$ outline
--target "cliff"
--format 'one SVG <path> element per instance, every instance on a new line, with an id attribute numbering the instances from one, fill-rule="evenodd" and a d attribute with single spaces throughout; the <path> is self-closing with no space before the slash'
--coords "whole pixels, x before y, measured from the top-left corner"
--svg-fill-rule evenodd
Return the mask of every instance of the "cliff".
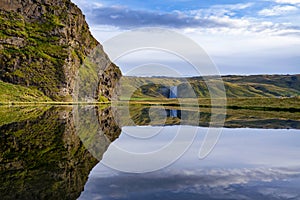
<path id="1" fill-rule="evenodd" d="M 93 75 L 89 74 L 86 76 L 95 76 L 98 86 L 93 93 L 93 98 L 103 96 L 107 99 L 111 98 L 110 88 L 114 86 L 114 79 L 118 79 L 121 75 L 120 70 L 114 65 L 110 61 L 108 57 L 104 52 L 101 45 L 94 39 L 90 32 L 84 16 L 79 8 L 69 0 L 1 0 L 0 7 L 0 80 L 6 82 L 24 86 L 40 90 L 47 96 L 51 97 L 54 100 L 66 101 L 77 100 L 75 89 L 80 67 L 90 55 L 94 56 L 95 48 L 100 49 L 100 54 L 96 55 L 101 57 L 102 62 L 94 64 L 104 66 L 97 66 L 100 71 L 95 70 Z M 113 78 L 110 77 L 110 73 L 113 69 L 117 75 Z M 107 83 L 110 83 L 110 87 L 102 86 Z M 109 79 L 103 81 L 103 76 Z M 97 60 L 97 58 L 91 59 L 91 61 Z M 102 94 L 98 95 L 101 90 Z"/>

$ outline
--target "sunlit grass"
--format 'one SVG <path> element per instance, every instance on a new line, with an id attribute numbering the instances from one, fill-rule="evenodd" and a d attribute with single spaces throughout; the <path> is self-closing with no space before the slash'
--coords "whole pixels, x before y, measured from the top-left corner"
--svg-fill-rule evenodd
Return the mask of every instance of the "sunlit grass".
<path id="1" fill-rule="evenodd" d="M 300 97 L 294 97 L 292 98 L 238 98 L 216 99 L 213 100 L 208 98 L 190 99 L 189 98 L 183 99 L 179 99 L 147 98 L 149 99 L 144 98 L 138 99 L 139 98 L 128 99 L 124 99 L 116 103 L 120 105 L 129 103 L 130 104 L 153 105 L 163 105 L 176 106 L 180 106 L 189 107 L 187 106 L 196 107 L 221 107 L 225 106 L 231 109 L 252 109 L 257 110 L 280 109 L 284 109 L 294 111 L 300 111 Z"/>

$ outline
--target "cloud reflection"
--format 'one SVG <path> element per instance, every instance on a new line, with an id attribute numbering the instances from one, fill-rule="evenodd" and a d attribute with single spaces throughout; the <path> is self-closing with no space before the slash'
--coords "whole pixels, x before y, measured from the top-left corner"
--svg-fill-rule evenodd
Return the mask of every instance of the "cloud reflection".
<path id="1" fill-rule="evenodd" d="M 122 173 L 107 177 L 91 177 L 85 187 L 85 190 L 79 199 L 134 199 L 138 197 L 144 199 L 162 198 L 167 199 L 179 199 L 183 198 L 194 199 L 267 199 L 277 199 L 300 198 L 299 187 L 295 184 L 295 180 L 300 181 L 300 173 L 299 169 L 276 168 L 245 168 L 237 169 L 217 169 L 195 170 L 163 170 L 159 172 L 138 175 Z M 295 185 L 291 186 L 294 181 Z"/>

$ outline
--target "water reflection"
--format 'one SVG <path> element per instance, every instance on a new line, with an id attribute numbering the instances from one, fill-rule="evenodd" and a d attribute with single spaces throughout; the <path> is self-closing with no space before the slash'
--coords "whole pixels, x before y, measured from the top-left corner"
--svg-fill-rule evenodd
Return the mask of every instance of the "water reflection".
<path id="1" fill-rule="evenodd" d="M 169 117 L 177 118 L 181 119 L 181 111 L 180 110 L 172 109 L 168 109 L 165 111 L 169 114 L 166 115 Z"/>
<path id="2" fill-rule="evenodd" d="M 121 131 L 119 127 L 113 125 L 112 121 L 106 113 L 108 109 L 99 109 L 87 106 L 80 109 L 72 106 L 61 106 L 57 107 L 47 106 L 14 106 L 8 107 L 2 106 L 0 110 L 0 193 L 1 199 L 76 199 L 82 191 L 90 171 L 96 164 L 106 150 L 111 141 L 118 137 Z M 96 143 L 91 141 L 97 141 L 98 145 L 91 147 L 87 145 L 93 145 Z M 97 154 L 95 154 L 91 149 L 97 150 Z M 80 120 L 76 117 L 80 114 Z"/>
<path id="3" fill-rule="evenodd" d="M 150 125 L 154 126 L 169 125 L 189 125 L 205 127 L 211 126 L 216 127 L 239 128 L 253 128 L 276 129 L 300 129 L 300 112 L 293 112 L 295 113 L 287 112 L 263 111 L 249 110 L 241 110 L 227 109 L 227 113 L 225 117 L 225 124 L 223 124 L 221 119 L 225 116 L 221 110 L 219 114 L 216 108 L 215 119 L 213 123 L 211 121 L 212 114 L 210 108 L 185 107 L 181 107 L 161 105 L 142 105 L 130 104 L 129 107 L 117 106 L 113 107 L 113 117 L 114 119 L 120 127 L 127 126 L 146 126 Z M 217 121 L 219 117 L 221 121 Z"/>
<path id="4" fill-rule="evenodd" d="M 202 161 L 197 158 L 197 152 L 206 132 L 205 128 L 199 128 L 197 137 L 192 147 L 179 160 L 170 166 L 155 172 L 139 174 L 124 173 L 108 168 L 104 165 L 106 159 L 110 159 L 112 155 L 116 156 L 109 147 L 103 159 L 91 172 L 87 183 L 84 190 L 79 199 L 237 199 L 255 199 L 259 200 L 270 199 L 300 199 L 300 146 L 297 144 L 300 139 L 299 130 L 277 130 L 255 129 L 225 129 L 218 144 L 210 155 Z M 119 143 L 118 145 L 125 149 L 132 150 L 134 149 L 140 152 L 146 152 L 155 145 L 168 141 L 169 134 L 152 138 L 151 142 L 147 141 L 133 141 L 131 137 L 122 133 L 114 143 Z M 119 162 L 122 162 L 133 165 L 137 163 L 131 163 L 126 159 L 118 158 Z M 173 133 L 172 127 L 165 127 L 171 134 Z"/>
<path id="5" fill-rule="evenodd" d="M 299 159 L 298 130 L 279 130 L 277 131 L 261 129 L 262 132 L 246 132 L 242 129 L 228 129 L 228 134 L 222 137 L 212 154 L 203 162 L 195 162 L 191 156 L 197 155 L 200 143 L 203 139 L 204 135 L 197 126 L 208 127 L 211 115 L 210 109 L 201 108 L 200 113 L 196 108 L 181 108 L 166 106 L 151 106 L 131 105 L 128 112 L 121 107 L 97 106 L 62 106 L 58 107 L 48 106 L 25 106 L 0 107 L 0 193 L 1 199 L 75 199 L 79 197 L 83 199 L 100 198 L 106 199 L 163 198 L 169 199 L 198 198 L 215 199 L 225 195 L 229 199 L 247 199 L 247 194 L 254 194 L 250 198 L 263 199 L 278 199 L 299 198 Z M 153 135 L 152 128 L 158 127 L 171 130 L 177 127 L 173 125 L 195 126 L 200 131 L 197 135 L 197 143 L 179 160 L 172 167 L 157 172 L 137 175 L 117 172 L 107 168 L 100 163 L 91 171 L 99 161 L 111 157 L 110 146 L 112 142 L 124 147 L 146 152 L 163 144 L 166 138 L 174 138 L 174 132 L 167 132 L 163 135 Z M 251 118 L 249 112 L 237 110 L 227 110 L 225 127 L 236 127 L 300 129 L 300 113 L 251 111 Z M 131 132 L 138 129 L 137 134 L 147 136 L 145 130 L 152 136 L 152 140 L 137 140 L 133 142 L 132 137 L 123 131 Z"/>
<path id="6" fill-rule="evenodd" d="M 15 107 L 5 108 L 1 107 L 1 114 L 5 111 L 6 115 L 1 115 L 2 121 L 0 131 L 0 189 L 1 199 L 76 199 L 79 195 L 83 188 L 90 170 L 97 162 L 97 161 L 83 146 L 81 141 L 75 133 L 74 124 L 72 117 L 72 108 L 66 107 L 61 108 L 47 107 L 41 107 L 37 108 L 31 107 Z"/>
<path id="7" fill-rule="evenodd" d="M 121 128 L 118 126 L 113 118 L 112 110 L 111 107 L 106 107 L 102 108 L 93 106 L 75 106 L 73 110 L 74 114 L 74 119 L 76 126 L 76 135 L 78 135 L 86 149 L 93 155 L 93 157 L 100 161 L 104 153 L 112 141 L 113 141 L 119 136 L 121 132 Z"/>
<path id="8" fill-rule="evenodd" d="M 261 200 L 298 199 L 299 199 L 299 185 L 300 179 L 299 170 L 266 169 L 240 170 L 231 169 L 233 170 L 206 170 L 200 171 L 195 175 L 183 171 L 177 172 L 171 172 L 161 171 L 160 173 L 135 175 L 131 174 L 120 174 L 113 176 L 105 177 L 91 177 L 79 199 L 167 199 L 176 199 L 180 200 L 184 199 L 207 200 L 227 199 L 236 200 L 246 199 Z"/>

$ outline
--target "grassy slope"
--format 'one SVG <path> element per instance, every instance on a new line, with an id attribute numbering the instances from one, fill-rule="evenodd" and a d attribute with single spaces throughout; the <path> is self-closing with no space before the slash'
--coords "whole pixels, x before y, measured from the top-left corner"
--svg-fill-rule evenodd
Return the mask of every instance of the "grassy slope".
<path id="1" fill-rule="evenodd" d="M 255 75 L 253 76 L 226 76 L 222 77 L 226 90 L 226 94 L 228 98 L 237 98 L 260 97 L 281 97 L 300 96 L 300 75 Z M 180 92 L 180 86 L 185 85 L 184 81 L 188 81 L 188 82 L 192 87 L 195 92 L 196 96 L 200 98 L 210 98 L 209 93 L 206 85 L 202 78 L 189 78 L 185 79 L 173 78 L 146 78 L 128 77 L 124 77 L 122 81 L 121 88 L 121 96 L 123 99 L 134 98 L 141 98 L 145 99 L 154 98 L 163 98 L 164 96 L 159 92 L 159 88 L 161 88 L 161 85 L 168 87 L 174 85 L 178 85 L 179 94 Z M 136 88 L 133 95 L 128 93 L 132 88 Z M 189 94 L 185 94 L 185 97 L 189 97 Z M 184 88 L 182 91 L 184 94 Z"/>
<path id="2" fill-rule="evenodd" d="M 47 97 L 40 91 L 36 89 L 32 89 L 25 87 L 8 83 L 7 83 L 0 81 L 0 103 L 11 102 L 40 102 L 51 101 L 51 99 Z"/>
<path id="3" fill-rule="evenodd" d="M 252 76 L 226 76 L 222 77 L 225 85 L 227 98 L 227 108 L 232 109 L 242 109 L 278 111 L 284 111 L 299 112 L 300 108 L 300 75 L 254 75 Z M 199 99 L 199 108 L 211 107 L 211 101 L 207 87 L 203 79 L 198 77 L 185 79 L 173 78 L 157 78 L 123 77 L 121 84 L 121 96 L 120 100 L 126 101 L 130 99 L 132 104 L 139 104 L 148 105 L 152 104 L 180 106 L 178 100 L 174 99 L 169 99 L 160 92 L 162 87 L 167 88 L 171 86 L 178 85 L 178 91 L 180 94 L 180 87 L 186 80 L 192 87 Z M 198 105 L 190 105 L 195 104 L 193 99 L 187 98 L 180 99 L 181 105 L 194 107 Z M 189 97 L 186 91 L 182 90 L 185 96 L 183 97 Z M 286 98 L 293 96 L 295 98 Z M 135 91 L 132 93 L 127 91 Z"/>
<path id="4" fill-rule="evenodd" d="M 214 105 L 210 104 L 212 99 L 206 98 L 199 98 L 197 103 L 199 104 L 195 103 L 195 99 L 162 99 L 158 98 L 146 99 L 130 99 L 129 103 L 130 105 L 157 106 L 172 106 L 177 109 L 186 108 L 190 107 L 196 109 L 196 107 L 203 108 L 209 108 L 214 107 L 218 108 L 223 107 L 226 102 L 226 109 L 242 109 L 264 111 L 277 111 L 300 112 L 300 97 L 286 98 L 258 98 L 227 98 L 224 103 L 223 99 L 214 99 L 216 100 Z M 122 100 L 118 102 L 118 105 L 126 105 L 128 102 L 128 100 Z"/>
<path id="5" fill-rule="evenodd" d="M 2 39 L 14 38 L 15 37 L 23 39 L 25 45 L 17 45 L 5 44 L 0 51 L 1 55 L 0 58 L 3 69 L 0 74 L 0 78 L 6 82 L 12 82 L 19 85 L 29 85 L 38 88 L 46 94 L 50 96 L 54 97 L 54 94 L 59 92 L 59 86 L 63 83 L 61 83 L 65 78 L 63 74 L 62 66 L 64 65 L 64 60 L 68 57 L 67 46 L 59 45 L 60 37 L 50 35 L 50 33 L 60 25 L 57 17 L 53 15 L 44 17 L 43 21 L 30 22 L 26 22 L 25 17 L 15 12 L 8 13 L 0 12 L 0 22 L 1 26 L 0 37 Z M 19 67 L 15 69 L 15 63 L 20 63 Z M 11 20 L 7 20 L 8 17 Z"/>

